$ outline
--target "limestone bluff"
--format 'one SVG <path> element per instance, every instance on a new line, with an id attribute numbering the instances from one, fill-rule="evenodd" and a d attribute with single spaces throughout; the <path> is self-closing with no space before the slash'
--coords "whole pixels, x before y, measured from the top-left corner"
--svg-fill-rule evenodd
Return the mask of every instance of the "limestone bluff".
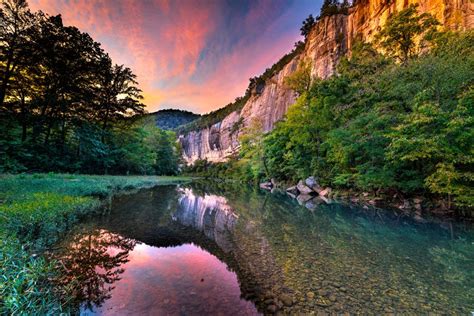
<path id="1" fill-rule="evenodd" d="M 287 63 L 282 69 L 266 82 L 262 89 L 253 93 L 240 111 L 235 111 L 226 116 L 223 120 L 207 128 L 188 132 L 178 136 L 183 149 L 183 157 L 188 165 L 199 159 L 206 159 L 211 162 L 220 162 L 224 161 L 239 148 L 238 137 L 244 127 L 248 125 L 254 118 L 258 118 L 262 121 L 264 132 L 270 131 L 276 122 L 282 119 L 291 104 L 295 102 L 295 93 L 284 85 L 284 78 L 293 73 L 301 60 L 312 60 L 312 75 L 325 79 L 332 75 L 339 60 L 350 52 L 356 38 L 370 42 L 391 15 L 407 7 L 411 4 L 419 4 L 418 9 L 421 13 L 425 12 L 433 14 L 447 29 L 465 30 L 474 28 L 474 2 L 470 0 L 359 0 L 349 11 L 348 15 L 340 14 L 326 17 L 318 21 L 308 36 L 303 51 Z M 233 128 L 239 122 L 243 122 L 237 132 Z"/>

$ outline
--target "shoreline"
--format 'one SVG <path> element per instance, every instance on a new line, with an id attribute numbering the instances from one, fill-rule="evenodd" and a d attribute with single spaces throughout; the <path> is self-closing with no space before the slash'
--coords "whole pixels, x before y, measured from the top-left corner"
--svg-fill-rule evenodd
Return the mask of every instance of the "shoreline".
<path id="1" fill-rule="evenodd" d="M 67 288 L 55 284 L 55 276 L 60 273 L 56 266 L 43 255 L 73 225 L 87 215 L 91 215 L 103 208 L 116 196 L 123 194 L 132 194 L 142 189 L 150 189 L 157 186 L 185 183 L 192 181 L 191 177 L 124 176 L 75 175 L 71 174 L 21 174 L 17 175 L 3 174 L 0 177 L 0 255 L 0 264 L 3 271 L 5 287 L 2 291 L 2 302 L 0 306 L 0 313 L 69 313 L 71 308 L 67 303 Z"/>

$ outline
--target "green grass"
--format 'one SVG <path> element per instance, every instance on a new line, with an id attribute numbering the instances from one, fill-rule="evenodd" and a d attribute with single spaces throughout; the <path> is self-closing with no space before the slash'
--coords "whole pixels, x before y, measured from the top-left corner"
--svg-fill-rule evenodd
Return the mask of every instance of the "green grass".
<path id="1" fill-rule="evenodd" d="M 0 175 L 0 314 L 54 314 L 67 311 L 67 289 L 55 287 L 52 281 L 57 273 L 52 262 L 48 262 L 40 255 L 33 255 L 43 251 L 56 240 L 83 215 L 98 209 L 102 200 L 120 192 L 166 184 L 189 181 L 189 177 L 118 176 L 95 176 L 60 174 L 33 174 L 31 175 Z"/>

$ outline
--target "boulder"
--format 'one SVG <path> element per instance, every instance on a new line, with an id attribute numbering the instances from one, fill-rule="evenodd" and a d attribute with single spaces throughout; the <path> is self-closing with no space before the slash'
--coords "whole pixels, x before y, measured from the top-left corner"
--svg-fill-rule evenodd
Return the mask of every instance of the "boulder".
<path id="1" fill-rule="evenodd" d="M 315 177 L 313 175 L 305 180 L 305 184 L 314 191 L 318 193 L 322 190 L 321 186 L 318 183 Z"/>
<path id="2" fill-rule="evenodd" d="M 404 210 L 404 209 L 407 210 L 411 208 L 410 202 L 409 201 L 404 199 L 402 202 L 401 206 L 400 204 L 398 208 Z"/>
<path id="3" fill-rule="evenodd" d="M 306 194 L 301 194 L 297 196 L 297 201 L 298 201 L 300 205 L 304 205 L 305 203 L 313 198 L 313 196 Z"/>
<path id="4" fill-rule="evenodd" d="M 295 186 L 293 186 L 286 189 L 287 194 L 288 193 L 292 193 L 290 194 L 297 195 L 299 193 L 297 187 Z"/>
<path id="5" fill-rule="evenodd" d="M 423 199 L 419 197 L 413 199 L 414 207 L 417 211 L 421 211 L 422 209 L 422 205 Z"/>
<path id="6" fill-rule="evenodd" d="M 296 186 L 298 190 L 301 194 L 310 194 L 314 191 L 306 185 L 304 183 L 301 179 Z"/>
<path id="7" fill-rule="evenodd" d="M 331 193 L 332 189 L 329 187 L 326 188 L 319 192 L 319 194 L 321 197 L 325 197 L 329 195 Z"/>
<path id="8" fill-rule="evenodd" d="M 306 202 L 305 207 L 311 211 L 316 210 L 319 205 L 324 203 L 325 202 L 318 197 L 316 197 Z"/>

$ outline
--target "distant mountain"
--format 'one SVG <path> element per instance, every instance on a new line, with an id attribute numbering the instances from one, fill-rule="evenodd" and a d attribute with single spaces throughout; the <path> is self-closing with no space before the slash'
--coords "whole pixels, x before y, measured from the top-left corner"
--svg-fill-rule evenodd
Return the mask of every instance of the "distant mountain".
<path id="1" fill-rule="evenodd" d="M 154 116 L 156 121 L 156 125 L 160 128 L 166 130 L 170 130 L 189 123 L 199 118 L 200 115 L 188 111 L 175 109 L 166 109 L 162 110 L 148 114 Z"/>

